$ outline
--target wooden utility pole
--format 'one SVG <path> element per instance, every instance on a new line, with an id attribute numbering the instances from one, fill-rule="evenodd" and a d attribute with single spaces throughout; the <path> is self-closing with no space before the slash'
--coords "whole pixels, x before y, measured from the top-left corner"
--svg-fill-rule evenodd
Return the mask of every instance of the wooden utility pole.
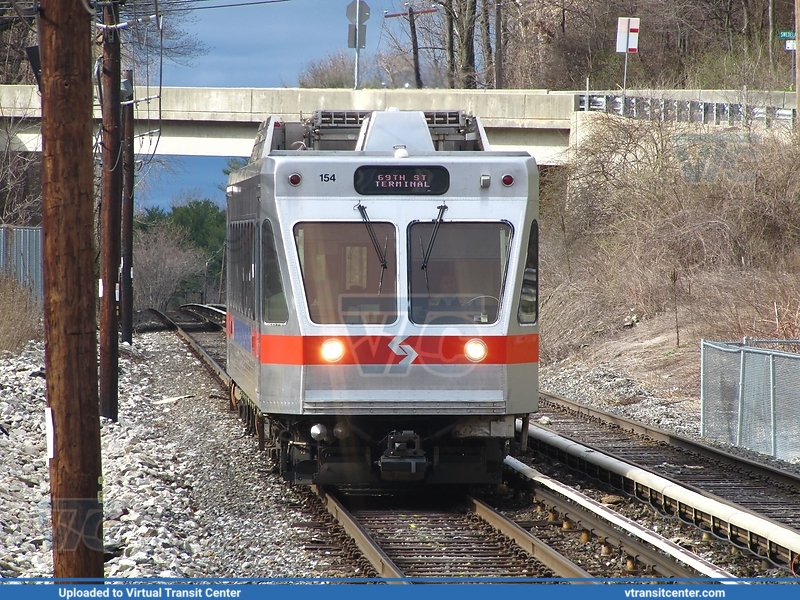
<path id="1" fill-rule="evenodd" d="M 122 112 L 123 130 L 123 195 L 122 218 L 122 263 L 120 295 L 121 340 L 132 344 L 133 315 L 132 258 L 134 202 L 135 167 L 134 146 L 134 90 L 133 70 L 126 70 L 124 78 L 129 84 L 131 92 L 128 97 L 124 97 L 124 104 Z"/>
<path id="2" fill-rule="evenodd" d="M 412 45 L 412 53 L 415 78 L 415 85 L 417 89 L 421 89 L 423 86 L 421 78 L 419 60 L 419 52 L 414 13 L 413 7 L 409 4 L 408 11 L 408 17 L 410 28 L 410 33 Z"/>
<path id="3" fill-rule="evenodd" d="M 496 4 L 495 23 L 495 89 L 502 89 L 504 85 L 503 78 L 503 62 L 504 54 L 503 50 L 502 25 L 502 4 L 500 0 L 497 0 Z"/>
<path id="4" fill-rule="evenodd" d="M 100 414 L 117 422 L 118 415 L 118 355 L 119 345 L 117 306 L 117 288 L 120 263 L 120 230 L 122 166 L 120 138 L 120 91 L 121 79 L 119 31 L 115 27 L 118 22 L 118 5 L 109 2 L 103 9 L 104 18 L 102 70 L 102 181 L 100 225 L 101 262 L 100 269 L 103 291 L 100 303 Z"/>
<path id="5" fill-rule="evenodd" d="M 385 14 L 383 18 L 408 17 L 410 28 L 410 34 L 412 46 L 412 54 L 415 79 L 415 88 L 420 89 L 423 87 L 420 70 L 418 41 L 416 31 L 415 15 L 434 13 L 439 11 L 436 9 L 414 10 L 410 3 L 406 13 Z"/>
<path id="6" fill-rule="evenodd" d="M 54 578 L 103 578 L 102 508 L 99 501 L 101 468 L 100 432 L 97 384 L 97 352 L 93 239 L 93 174 L 92 141 L 91 23 L 82 0 L 40 0 L 39 24 L 42 79 L 42 190 L 45 357 L 47 399 L 46 420 L 52 506 Z"/>
<path id="7" fill-rule="evenodd" d="M 444 0 L 445 20 L 446 50 L 447 80 L 448 89 L 456 88 L 456 74 L 455 51 L 455 26 L 452 0 Z"/>

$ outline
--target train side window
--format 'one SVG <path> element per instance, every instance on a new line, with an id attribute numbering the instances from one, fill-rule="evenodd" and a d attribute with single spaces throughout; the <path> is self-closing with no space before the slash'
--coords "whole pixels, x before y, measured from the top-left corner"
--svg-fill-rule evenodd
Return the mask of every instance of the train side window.
<path id="1" fill-rule="evenodd" d="M 267 323 L 286 323 L 288 319 L 288 308 L 283 288 L 273 228 L 270 220 L 265 220 L 262 224 L 262 320 Z"/>
<path id="2" fill-rule="evenodd" d="M 538 264 L 539 256 L 538 233 L 538 222 L 534 220 L 531 226 L 524 271 L 519 300 L 518 319 L 519 323 L 524 324 L 530 324 L 538 322 Z"/>
<path id="3" fill-rule="evenodd" d="M 257 231 L 255 222 L 231 222 L 228 227 L 228 303 L 230 307 L 251 319 L 256 319 L 255 306 L 255 286 L 256 244 Z"/>
<path id="4" fill-rule="evenodd" d="M 363 222 L 302 222 L 295 225 L 294 234 L 310 319 L 318 324 L 383 324 L 397 321 L 396 281 L 397 277 L 396 228 L 392 223 L 372 221 L 370 226 L 386 259 L 386 268 L 382 268 L 380 258 L 371 239 L 370 230 Z"/>

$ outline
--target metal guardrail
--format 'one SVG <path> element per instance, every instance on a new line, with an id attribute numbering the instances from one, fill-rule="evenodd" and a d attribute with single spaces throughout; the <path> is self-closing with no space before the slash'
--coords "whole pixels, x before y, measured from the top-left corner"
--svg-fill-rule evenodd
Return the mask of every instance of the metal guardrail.
<path id="1" fill-rule="evenodd" d="M 797 120 L 797 109 L 732 102 L 710 102 L 695 100 L 682 100 L 637 96 L 625 96 L 609 94 L 589 94 L 588 111 L 598 111 L 638 119 L 740 127 L 751 127 L 758 126 L 768 128 L 780 127 L 789 129 L 794 128 Z M 586 93 L 579 96 L 579 110 L 586 111 Z"/>

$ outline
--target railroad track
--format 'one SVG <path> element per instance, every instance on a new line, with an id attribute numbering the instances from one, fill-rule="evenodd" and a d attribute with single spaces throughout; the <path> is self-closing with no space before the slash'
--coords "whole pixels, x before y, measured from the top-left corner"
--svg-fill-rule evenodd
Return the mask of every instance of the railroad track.
<path id="1" fill-rule="evenodd" d="M 547 393 L 540 393 L 540 412 L 534 417 L 542 426 L 531 426 L 530 447 L 540 454 L 557 460 L 614 486 L 646 502 L 665 514 L 675 516 L 739 547 L 748 550 L 778 566 L 796 572 L 800 551 L 800 478 L 788 473 L 595 409 L 591 409 Z M 629 466 L 620 463 L 614 469 L 599 453 L 613 456 Z M 670 485 L 687 489 L 690 495 L 667 489 Z"/>
<path id="2" fill-rule="evenodd" d="M 585 497 L 580 500 L 574 490 L 559 489 L 544 474 L 528 471 L 523 474 L 543 506 L 549 506 L 546 518 L 552 522 L 553 513 L 568 537 L 580 537 L 586 545 L 582 552 L 617 555 L 622 559 L 607 561 L 608 571 L 586 571 L 580 567 L 580 550 L 576 561 L 566 558 L 557 549 L 559 542 L 548 538 L 547 544 L 529 533 L 532 523 L 512 523 L 482 501 L 466 498 L 451 512 L 426 512 L 401 510 L 394 517 L 387 509 L 357 509 L 352 515 L 326 492 L 320 492 L 328 509 L 337 518 L 379 575 L 392 578 L 425 577 L 578 577 L 614 577 L 635 576 L 658 577 L 732 577 L 729 573 L 710 564 L 695 560 L 685 549 L 651 533 L 641 532 L 630 536 L 636 524 L 625 524 L 608 509 Z M 224 348 L 225 341 L 217 313 L 200 324 L 199 315 L 208 312 L 201 307 L 185 307 L 167 321 L 178 329 L 206 362 L 215 363 L 212 353 L 224 356 L 224 351 L 204 351 L 203 346 Z M 567 428 L 584 429 L 589 434 L 596 429 L 597 415 L 581 417 L 578 409 L 560 409 L 544 398 L 542 416 Z M 791 546 L 776 544 L 768 535 L 761 540 L 750 535 L 748 549 L 759 551 L 759 543 L 764 543 L 764 556 L 785 568 L 798 558 Z M 617 423 L 610 427 L 625 434 L 613 439 L 606 433 L 600 434 L 609 444 L 630 454 L 630 433 L 624 433 Z M 563 459 L 566 453 L 533 434 L 529 442 L 540 452 Z M 649 442 L 654 463 L 672 465 L 664 456 L 665 441 Z M 648 502 L 669 512 L 671 504 L 651 493 L 647 497 Z M 739 546 L 744 530 L 734 527 L 727 537 Z M 642 486 L 621 484 L 621 488 L 642 499 Z M 708 529 L 719 535 L 714 528 L 728 524 L 711 515 Z M 677 503 L 677 510 L 703 514 L 688 505 Z M 575 555 L 574 544 L 565 544 L 564 555 Z M 227 382 L 224 367 L 211 367 Z M 488 540 L 486 550 L 478 550 L 478 539 Z M 460 549 L 447 540 L 467 540 Z M 460 555 L 468 548 L 474 549 L 473 555 Z M 492 557 L 503 556 L 498 564 L 492 564 Z M 616 478 L 623 482 L 624 478 L 608 475 L 606 481 Z M 569 412 L 575 421 L 567 425 Z M 525 465 L 516 465 L 518 471 L 525 471 Z M 258 435 L 258 427 L 252 427 L 250 432 Z M 358 542 L 359 536 L 372 542 Z M 780 485 L 792 489 L 785 480 Z M 637 439 L 643 439 L 644 433 L 637 433 Z M 582 460 L 565 460 L 571 464 Z"/>
<path id="3" fill-rule="evenodd" d="M 178 310 L 163 312 L 149 308 L 148 313 L 156 318 L 156 321 L 140 318 L 140 324 L 136 327 L 137 331 L 152 331 L 164 328 L 175 330 L 210 369 L 228 386 L 229 378 L 225 370 L 227 361 L 226 339 L 224 330 L 225 324 L 225 311 L 216 307 L 196 304 L 190 304 L 181 306 Z"/>
<path id="4" fill-rule="evenodd" d="M 591 575 L 565 557 L 517 526 L 480 500 L 466 496 L 455 501 L 405 496 L 392 497 L 384 495 L 349 497 L 318 487 L 316 491 L 334 517 L 352 537 L 379 576 L 398 581 L 410 578 L 550 578 L 554 577 L 587 578 Z M 532 546 L 533 551 L 525 551 L 516 540 L 527 540 Z"/>
<path id="5" fill-rule="evenodd" d="M 563 520 L 547 519 L 548 532 L 546 541 L 532 534 L 539 524 L 510 520 L 490 501 L 466 495 L 449 500 L 383 495 L 350 497 L 316 487 L 332 515 L 348 533 L 379 575 L 393 580 L 437 578 L 510 578 L 521 580 L 558 577 L 573 580 L 616 578 L 676 578 L 700 580 L 709 577 L 721 580 L 734 580 L 734 575 L 702 559 L 692 552 L 628 520 L 587 497 L 541 475 L 521 465 L 519 474 L 533 484 L 551 486 L 550 506 L 564 507 Z"/>
<path id="6" fill-rule="evenodd" d="M 600 571 L 596 576 L 613 577 L 648 577 L 694 579 L 710 577 L 723 581 L 736 578 L 730 572 L 697 555 L 694 551 L 656 533 L 569 486 L 545 475 L 509 455 L 506 459 L 506 465 L 516 479 L 516 485 L 522 485 L 528 488 L 536 502 L 537 518 L 523 522 L 516 518 L 517 524 L 533 531 L 552 531 L 554 526 L 560 527 L 563 533 L 579 535 L 585 549 L 584 554 L 611 558 L 609 565 L 617 565 L 618 573 Z M 548 535 L 548 542 L 560 546 L 557 536 Z"/>

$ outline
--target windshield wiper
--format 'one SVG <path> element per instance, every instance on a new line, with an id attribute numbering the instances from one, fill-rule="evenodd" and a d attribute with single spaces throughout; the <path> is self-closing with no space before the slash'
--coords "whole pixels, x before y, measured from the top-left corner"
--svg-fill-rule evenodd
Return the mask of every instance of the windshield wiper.
<path id="1" fill-rule="evenodd" d="M 368 216 L 366 208 L 360 201 L 356 207 L 359 211 L 364 222 L 373 245 L 381 265 L 381 271 L 379 280 L 378 295 L 382 294 L 381 293 L 383 276 L 387 268 L 386 251 L 388 244 L 388 236 L 387 236 L 383 250 L 381 249 L 371 222 Z"/>
<path id="2" fill-rule="evenodd" d="M 425 278 L 426 288 L 428 295 L 429 300 L 430 298 L 430 290 L 428 274 L 427 269 L 423 266 Z M 421 255 L 423 255 L 424 257 L 425 251 L 421 237 L 419 238 Z"/>
<path id="3" fill-rule="evenodd" d="M 434 225 L 428 245 L 428 246 L 422 261 L 421 268 L 426 271 L 426 280 L 427 278 L 427 270 L 428 263 L 439 228 L 443 220 L 443 214 L 448 208 L 444 203 L 436 208 L 438 208 L 439 212 Z"/>

